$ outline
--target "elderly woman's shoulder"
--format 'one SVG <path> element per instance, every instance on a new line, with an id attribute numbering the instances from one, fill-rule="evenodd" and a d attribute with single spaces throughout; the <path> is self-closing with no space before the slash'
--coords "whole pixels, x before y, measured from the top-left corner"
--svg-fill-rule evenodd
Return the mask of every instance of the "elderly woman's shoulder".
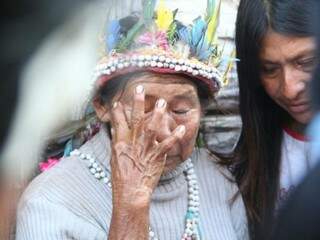
<path id="1" fill-rule="evenodd" d="M 55 197 L 59 198 L 59 195 L 63 194 L 66 189 L 72 188 L 76 190 L 78 182 L 80 179 L 75 176 L 80 176 L 84 170 L 76 157 L 73 156 L 71 157 L 62 158 L 61 161 L 54 166 L 50 169 L 42 173 L 33 179 L 27 187 L 23 194 L 20 202 L 26 202 L 36 198 L 51 198 Z M 68 195 L 63 195 L 65 199 Z M 84 179 L 80 180 L 84 182 Z"/>

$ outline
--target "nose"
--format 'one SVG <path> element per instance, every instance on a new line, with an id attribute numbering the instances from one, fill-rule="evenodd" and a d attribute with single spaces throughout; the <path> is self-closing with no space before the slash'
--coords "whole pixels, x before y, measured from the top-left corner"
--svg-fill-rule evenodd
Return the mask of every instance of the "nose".
<path id="1" fill-rule="evenodd" d="M 177 124 L 170 114 L 167 112 L 165 112 L 165 113 L 160 121 L 156 131 L 156 136 L 157 134 L 156 140 L 159 142 L 161 142 L 170 136 L 177 126 Z"/>
<path id="2" fill-rule="evenodd" d="M 305 91 L 306 86 L 305 82 L 302 77 L 303 76 L 299 76 L 299 74 L 297 71 L 297 70 L 290 68 L 286 68 L 285 70 L 284 68 L 284 73 L 282 87 L 282 96 L 288 100 L 295 100 L 301 93 Z"/>

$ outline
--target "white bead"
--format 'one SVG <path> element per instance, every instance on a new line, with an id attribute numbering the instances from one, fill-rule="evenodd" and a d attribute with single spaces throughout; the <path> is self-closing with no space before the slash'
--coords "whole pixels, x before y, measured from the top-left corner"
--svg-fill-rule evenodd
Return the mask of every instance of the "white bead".
<path id="1" fill-rule="evenodd" d="M 162 68 L 163 67 L 163 63 L 159 62 L 158 61 L 157 66 L 158 68 Z"/>
<path id="2" fill-rule="evenodd" d="M 192 73 L 193 71 L 194 70 L 190 67 L 188 67 L 187 72 Z"/>
<path id="3" fill-rule="evenodd" d="M 95 173 L 94 177 L 95 175 L 95 178 L 99 179 L 100 178 L 100 174 L 99 173 Z"/>
<path id="4" fill-rule="evenodd" d="M 84 160 L 86 157 L 83 153 L 82 155 L 81 153 L 80 158 Z"/>
<path id="5" fill-rule="evenodd" d="M 158 56 L 154 56 L 152 57 L 153 61 L 158 61 L 159 57 Z"/>
<path id="6" fill-rule="evenodd" d="M 163 56 L 160 56 L 159 59 L 160 62 L 163 62 L 167 59 Z"/>
<path id="7" fill-rule="evenodd" d="M 96 169 L 99 173 L 100 171 L 101 173 L 102 169 L 101 167 L 97 167 Z"/>
<path id="8" fill-rule="evenodd" d="M 169 64 L 168 63 L 164 63 L 164 68 L 169 68 Z"/>
<path id="9" fill-rule="evenodd" d="M 184 65 L 181 67 L 182 71 L 187 71 L 187 67 L 188 66 Z"/>
<path id="10" fill-rule="evenodd" d="M 138 60 L 138 56 L 137 55 L 133 55 L 131 59 L 134 61 Z"/>
<path id="11" fill-rule="evenodd" d="M 93 168 L 91 168 L 90 171 L 93 175 L 94 174 L 96 173 L 96 170 Z"/>
<path id="12" fill-rule="evenodd" d="M 138 58 L 139 61 L 144 61 L 145 59 L 146 58 L 142 55 L 139 55 Z"/>
<path id="13" fill-rule="evenodd" d="M 111 72 L 115 72 L 116 70 L 117 69 L 113 66 L 110 68 Z"/>
<path id="14" fill-rule="evenodd" d="M 98 166 L 98 164 L 97 163 L 93 163 L 92 166 L 92 167 L 96 169 Z"/>
<path id="15" fill-rule="evenodd" d="M 144 62 L 138 62 L 138 67 L 140 67 L 141 68 L 145 66 Z"/>
<path id="16" fill-rule="evenodd" d="M 151 67 L 156 67 L 157 66 L 157 62 L 155 61 L 151 61 Z"/>
<path id="17" fill-rule="evenodd" d="M 106 177 L 106 173 L 105 172 L 101 172 L 100 175 L 101 178 L 105 178 Z"/>
<path id="18" fill-rule="evenodd" d="M 180 65 L 176 65 L 175 67 L 175 71 L 178 71 L 176 72 L 181 71 L 181 66 Z"/>
<path id="19" fill-rule="evenodd" d="M 175 59 L 171 59 L 171 62 L 174 64 L 178 63 L 177 62 L 177 60 Z"/>
<path id="20" fill-rule="evenodd" d="M 146 67 L 148 67 L 152 64 L 151 63 L 150 61 L 146 61 L 145 64 Z"/>
<path id="21" fill-rule="evenodd" d="M 129 62 L 125 62 L 124 65 L 126 68 L 130 66 L 130 63 Z"/>
<path id="22" fill-rule="evenodd" d="M 149 236 L 153 238 L 155 235 L 156 234 L 152 231 L 150 231 L 149 234 Z"/>
<path id="23" fill-rule="evenodd" d="M 166 63 L 170 64 L 171 63 L 171 59 L 170 58 L 166 58 L 165 62 L 166 60 Z"/>
<path id="24" fill-rule="evenodd" d="M 169 67 L 170 69 L 174 69 L 175 67 L 175 65 L 174 64 L 170 64 Z"/>
<path id="25" fill-rule="evenodd" d="M 150 61 L 152 59 L 150 55 L 148 55 L 144 58 L 148 61 Z"/>
<path id="26" fill-rule="evenodd" d="M 120 62 L 117 66 L 118 69 L 123 69 L 124 67 L 125 66 L 121 63 Z"/>
<path id="27" fill-rule="evenodd" d="M 109 180 L 106 176 L 104 179 L 103 177 L 103 181 L 106 185 L 109 181 Z"/>
<path id="28" fill-rule="evenodd" d="M 182 65 L 184 64 L 184 60 L 180 59 L 179 58 L 178 62 L 181 66 Z"/>
<path id="29" fill-rule="evenodd" d="M 195 77 L 196 76 L 199 74 L 199 71 L 195 70 L 194 69 L 192 73 Z"/>

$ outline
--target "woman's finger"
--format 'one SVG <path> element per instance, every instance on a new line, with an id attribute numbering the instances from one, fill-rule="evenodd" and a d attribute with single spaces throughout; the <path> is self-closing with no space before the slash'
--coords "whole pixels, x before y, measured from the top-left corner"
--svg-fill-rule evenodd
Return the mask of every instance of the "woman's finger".
<path id="1" fill-rule="evenodd" d="M 142 85 L 138 85 L 135 90 L 133 102 L 133 106 L 131 114 L 131 120 L 130 125 L 132 132 L 131 131 L 132 137 L 132 142 L 135 143 L 137 138 L 140 136 L 143 129 L 144 118 L 145 102 L 145 91 L 143 86 Z"/>
<path id="2" fill-rule="evenodd" d="M 115 102 L 113 105 L 111 113 L 112 119 L 111 126 L 112 124 L 113 133 L 113 137 L 115 137 L 115 140 L 113 140 L 117 142 L 122 141 L 128 141 L 129 133 L 130 132 L 129 128 L 125 115 L 123 105 L 120 103 L 122 102 Z"/>
<path id="3" fill-rule="evenodd" d="M 186 129 L 184 125 L 179 125 L 174 131 L 171 136 L 170 136 L 166 139 L 160 143 L 158 144 L 157 149 L 158 153 L 157 151 L 158 156 L 165 155 L 174 145 L 178 141 L 181 139 L 182 139 L 186 132 Z"/>
<path id="4" fill-rule="evenodd" d="M 156 141 L 156 134 L 159 129 L 159 125 L 166 110 L 167 102 L 163 99 L 159 99 L 155 105 L 155 108 L 152 114 L 151 120 L 148 123 L 145 130 L 145 141 L 147 146 L 154 145 Z"/>

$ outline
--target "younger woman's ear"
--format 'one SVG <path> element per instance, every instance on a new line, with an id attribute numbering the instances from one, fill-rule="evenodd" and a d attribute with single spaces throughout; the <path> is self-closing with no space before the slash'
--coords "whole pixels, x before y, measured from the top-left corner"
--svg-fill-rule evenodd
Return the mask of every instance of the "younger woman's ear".
<path id="1" fill-rule="evenodd" d="M 101 101 L 98 99 L 94 99 L 93 104 L 96 114 L 98 118 L 101 122 L 110 122 L 111 118 L 110 112 L 108 107 L 105 105 L 101 104 Z"/>

